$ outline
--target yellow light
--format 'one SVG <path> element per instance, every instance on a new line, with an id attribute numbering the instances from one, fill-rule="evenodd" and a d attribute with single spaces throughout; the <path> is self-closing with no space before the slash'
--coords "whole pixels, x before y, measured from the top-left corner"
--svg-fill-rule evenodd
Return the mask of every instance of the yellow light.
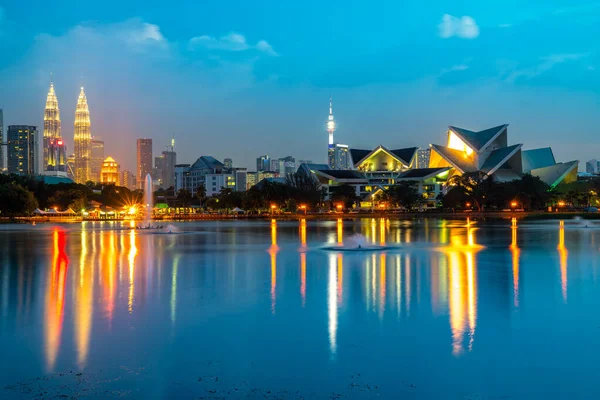
<path id="1" fill-rule="evenodd" d="M 306 208 L 306 205 L 302 205 L 299 207 L 303 210 L 307 209 Z"/>
<path id="2" fill-rule="evenodd" d="M 465 153 L 464 155 L 465 157 L 469 156 L 473 153 L 473 149 L 472 149 L 462 140 L 455 134 L 451 131 L 449 131 L 448 144 L 447 148 L 448 147 L 452 149 L 461 151 Z"/>
<path id="3" fill-rule="evenodd" d="M 558 204 L 559 207 L 564 207 L 566 203 L 563 201 L 559 201 Z"/>
<path id="4" fill-rule="evenodd" d="M 132 215 L 136 213 L 136 209 L 135 206 L 134 206 L 130 207 L 130 208 L 128 212 L 131 216 Z"/>
<path id="5" fill-rule="evenodd" d="M 340 210 L 342 209 L 342 205 L 341 204 L 337 204 L 336 207 L 339 211 Z"/>
<path id="6" fill-rule="evenodd" d="M 471 203 L 469 202 L 467 202 L 466 205 L 466 207 L 471 207 Z"/>
<path id="7" fill-rule="evenodd" d="M 276 207 L 275 203 L 274 205 L 273 203 L 271 206 L 271 210 L 272 208 L 274 210 Z"/>
<path id="8" fill-rule="evenodd" d="M 511 207 L 515 208 L 516 206 L 517 208 L 518 203 L 517 201 L 513 201 L 510 203 Z"/>

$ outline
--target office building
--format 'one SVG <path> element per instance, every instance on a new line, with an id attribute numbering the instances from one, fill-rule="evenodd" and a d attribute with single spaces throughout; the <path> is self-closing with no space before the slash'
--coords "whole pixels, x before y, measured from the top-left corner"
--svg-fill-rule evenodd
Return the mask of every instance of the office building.
<path id="1" fill-rule="evenodd" d="M 121 174 L 121 186 L 128 188 L 130 190 L 135 190 L 136 188 L 136 178 L 134 174 L 131 171 L 127 170 L 123 170 Z"/>
<path id="2" fill-rule="evenodd" d="M 137 174 L 138 188 L 143 189 L 143 187 L 146 175 L 152 173 L 152 139 L 148 138 L 137 138 Z"/>
<path id="3" fill-rule="evenodd" d="M 91 150 L 90 171 L 91 175 L 89 179 L 95 182 L 101 182 L 101 170 L 105 159 L 104 152 L 104 142 L 96 137 L 91 140 Z"/>
<path id="4" fill-rule="evenodd" d="M 264 155 L 257 158 L 256 161 L 257 164 L 256 169 L 257 172 L 267 171 L 271 171 L 271 161 L 269 156 L 268 155 Z"/>
<path id="5" fill-rule="evenodd" d="M 164 159 L 162 155 L 161 156 L 155 157 L 154 160 L 154 167 L 151 174 L 153 179 L 153 185 L 154 185 L 156 189 L 165 187 L 163 185 L 164 162 Z"/>
<path id="6" fill-rule="evenodd" d="M 61 125 L 60 114 L 57 97 L 54 89 L 53 82 L 51 82 L 46 101 L 44 113 L 43 150 L 43 158 L 42 171 L 66 171 L 66 155 L 61 158 L 61 150 L 67 151 L 61 136 Z"/>
<path id="7" fill-rule="evenodd" d="M 593 159 L 586 162 L 586 172 L 592 174 L 600 174 L 600 163 L 597 159 Z"/>
<path id="8" fill-rule="evenodd" d="M 332 145 L 333 151 L 332 158 L 330 161 L 330 168 L 338 170 L 347 170 L 352 169 L 352 162 L 348 145 L 336 143 Z M 309 162 L 305 164 L 312 164 Z"/>
<path id="9" fill-rule="evenodd" d="M 74 164 L 75 182 L 84 184 L 91 179 L 91 170 L 90 166 L 91 158 L 91 126 L 89 108 L 83 86 L 81 88 L 76 107 L 74 127 L 74 147 L 75 157 Z"/>
<path id="10" fill-rule="evenodd" d="M 8 172 L 11 173 L 25 175 L 35 175 L 39 173 L 39 167 L 38 132 L 36 126 L 16 125 L 9 125 L 7 132 L 7 154 L 8 156 L 7 160 Z"/>
<path id="11" fill-rule="evenodd" d="M 416 161 L 416 168 L 427 168 L 429 165 L 429 160 L 431 152 L 431 149 L 427 148 L 428 149 L 421 149 L 417 150 Z"/>
<path id="12" fill-rule="evenodd" d="M 291 157 L 292 156 L 288 156 L 286 157 L 277 159 L 278 163 L 276 171 L 279 172 L 279 176 L 284 178 L 291 174 L 294 174 L 296 171 L 296 167 L 295 158 Z"/>
<path id="13" fill-rule="evenodd" d="M 162 152 L 163 163 L 162 176 L 162 187 L 166 189 L 174 187 L 175 179 L 175 166 L 177 162 L 176 159 L 176 153 L 173 149 L 173 147 L 170 148 L 172 149 Z"/>
<path id="14" fill-rule="evenodd" d="M 107 157 L 103 162 L 101 169 L 100 178 L 100 183 L 105 184 L 112 184 L 120 187 L 120 167 L 118 163 L 111 157 Z"/>
<path id="15" fill-rule="evenodd" d="M 218 194 L 222 188 L 227 188 L 236 191 L 242 191 L 246 190 L 247 184 L 247 172 L 245 168 L 235 168 L 232 170 L 227 170 L 223 163 L 210 156 L 202 156 L 196 160 L 194 164 L 179 164 L 175 165 L 175 193 L 184 188 L 194 194 L 202 184 L 205 188 L 207 197 Z"/>

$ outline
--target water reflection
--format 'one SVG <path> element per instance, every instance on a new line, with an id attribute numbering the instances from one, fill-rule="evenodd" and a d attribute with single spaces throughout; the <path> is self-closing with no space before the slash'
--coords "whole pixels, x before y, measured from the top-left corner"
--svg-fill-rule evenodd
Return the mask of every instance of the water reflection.
<path id="1" fill-rule="evenodd" d="M 51 272 L 48 277 L 49 281 L 47 285 L 45 319 L 45 325 L 46 333 L 45 337 L 46 359 L 46 365 L 49 372 L 53 371 L 61 341 L 63 322 L 65 295 L 66 279 L 69 260 L 66 254 L 66 235 L 64 231 L 56 229 L 53 232 L 53 244 Z"/>
<path id="2" fill-rule="evenodd" d="M 29 313 L 42 321 L 38 344 L 43 368 L 51 372 L 76 367 L 84 369 L 116 352 L 107 348 L 116 337 L 129 347 L 125 333 L 139 321 L 152 323 L 156 330 L 150 334 L 153 343 L 160 342 L 163 328 L 173 337 L 198 327 L 209 330 L 212 323 L 224 332 L 238 321 L 226 320 L 233 314 L 257 324 L 288 332 L 292 323 L 309 323 L 318 328 L 302 339 L 310 346 L 319 341 L 320 350 L 334 361 L 346 359 L 346 337 L 373 331 L 393 342 L 400 329 L 427 329 L 417 341 L 442 342 L 444 356 L 450 359 L 473 351 L 481 356 L 491 341 L 483 326 L 507 323 L 512 302 L 524 314 L 535 305 L 535 294 L 527 289 L 523 276 L 537 267 L 528 260 L 537 257 L 545 262 L 558 254 L 560 274 L 554 274 L 549 286 L 556 292 L 560 283 L 563 298 L 556 296 L 558 302 L 567 301 L 567 260 L 571 263 L 571 304 L 579 299 L 573 294 L 582 281 L 577 279 L 577 263 L 591 255 L 578 252 L 584 245 L 571 247 L 573 234 L 565 237 L 565 222 L 560 223 L 557 246 L 553 235 L 550 243 L 533 242 L 549 251 L 528 253 L 532 235 L 528 224 L 502 222 L 501 229 L 476 221 L 396 221 L 378 217 L 359 221 L 337 219 L 330 221 L 273 221 L 254 225 L 208 225 L 211 234 L 158 235 L 132 230 L 110 229 L 105 225 L 85 225 L 75 228 L 49 230 L 43 246 L 35 246 L 50 251 L 37 254 L 40 261 L 28 270 L 25 252 L 8 253 L 14 269 L 0 268 L 3 327 Z M 368 242 L 388 246 L 385 251 L 361 252 L 322 251 L 323 242 L 342 242 L 353 232 L 361 232 L 368 236 Z M 200 308 L 211 318 L 190 318 Z M 547 234 L 555 235 L 556 223 L 547 228 Z M 546 278 L 540 270 L 539 286 Z M 149 344 L 138 338 L 140 348 Z M 528 307 L 522 307 L 526 293 Z M 589 229 L 593 240 L 598 233 Z M 237 307 L 245 313 L 232 313 Z M 365 329 L 355 329 L 360 322 Z M 406 344 L 394 342 L 392 347 Z"/>
<path id="3" fill-rule="evenodd" d="M 559 239 L 557 248 L 559 255 L 560 270 L 561 282 L 561 288 L 563 300 L 565 302 L 567 302 L 567 269 L 568 251 L 565 246 L 565 224 L 563 220 L 561 220 L 559 226 Z"/>

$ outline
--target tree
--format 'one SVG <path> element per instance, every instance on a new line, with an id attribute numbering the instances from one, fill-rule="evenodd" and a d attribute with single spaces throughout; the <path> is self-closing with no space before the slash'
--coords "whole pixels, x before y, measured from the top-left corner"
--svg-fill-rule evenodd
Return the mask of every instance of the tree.
<path id="1" fill-rule="evenodd" d="M 479 212 L 484 211 L 486 194 L 491 193 L 495 183 L 493 177 L 481 171 L 466 173 L 462 175 L 454 175 L 448 179 L 448 184 L 455 187 L 458 190 L 463 193 L 467 199 L 473 202 Z"/>
<path id="2" fill-rule="evenodd" d="M 299 172 L 293 174 L 289 174 L 286 178 L 286 184 L 290 189 L 290 196 L 298 203 L 304 203 L 314 208 L 321 200 L 321 196 L 322 186 L 318 180 L 312 175 L 309 175 Z"/>
<path id="3" fill-rule="evenodd" d="M 177 192 L 177 196 L 176 197 L 178 202 L 184 207 L 189 207 L 190 204 L 193 197 L 190 191 L 186 189 L 182 188 Z"/>
<path id="4" fill-rule="evenodd" d="M 205 184 L 201 184 L 197 187 L 195 195 L 196 198 L 199 202 L 201 206 L 203 206 L 206 199 L 206 189 L 204 185 Z"/>
<path id="5" fill-rule="evenodd" d="M 337 203 L 343 203 L 345 208 L 351 208 L 355 203 L 358 199 L 355 188 L 347 184 L 342 184 L 344 185 L 330 187 L 330 198 L 332 202 Z"/>
<path id="6" fill-rule="evenodd" d="M 422 195 L 419 194 L 418 190 L 415 186 L 414 182 L 403 181 L 396 185 L 390 187 L 384 191 L 386 200 L 395 206 L 401 206 L 410 211 L 415 206 L 419 204 L 423 199 Z"/>
<path id="7" fill-rule="evenodd" d="M 38 203 L 32 192 L 29 191 L 19 184 L 8 183 L 8 184 L 0 184 L 0 214 L 4 216 L 8 216 L 12 217 L 22 215 L 30 215 L 38 207 Z"/>

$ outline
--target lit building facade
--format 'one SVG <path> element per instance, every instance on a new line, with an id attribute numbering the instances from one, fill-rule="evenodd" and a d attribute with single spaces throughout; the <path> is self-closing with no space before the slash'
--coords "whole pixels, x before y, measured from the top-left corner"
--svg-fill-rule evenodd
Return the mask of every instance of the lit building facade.
<path id="1" fill-rule="evenodd" d="M 90 114 L 86 96 L 83 87 L 81 88 L 76 107 L 74 127 L 74 151 L 75 155 L 74 166 L 75 182 L 83 184 L 91 179 L 91 142 L 92 138 L 91 133 L 91 129 Z"/>
<path id="2" fill-rule="evenodd" d="M 137 172 L 138 188 L 142 189 L 146 175 L 152 173 L 152 139 L 148 138 L 137 138 Z"/>
<path id="3" fill-rule="evenodd" d="M 61 124 L 59 106 L 53 83 L 51 81 L 46 101 L 44 113 L 43 150 L 43 162 L 42 166 L 44 171 L 66 171 L 66 146 L 61 136 Z"/>
<path id="4" fill-rule="evenodd" d="M 332 159 L 329 164 L 332 169 L 341 170 L 346 170 L 353 169 L 349 146 L 344 144 L 335 143 L 333 146 L 333 152 Z"/>
<path id="5" fill-rule="evenodd" d="M 18 125 L 9 125 L 7 132 L 8 155 L 7 160 L 8 172 L 23 175 L 35 175 L 39 173 L 39 166 L 38 133 L 36 126 Z"/>
<path id="6" fill-rule="evenodd" d="M 524 173 L 536 176 L 553 188 L 562 183 L 574 182 L 577 178 L 578 160 L 561 163 L 557 163 L 550 148 L 544 148 L 522 151 L 522 144 L 508 145 L 508 124 L 498 126 L 481 131 L 472 131 L 462 128 L 450 126 L 447 131 L 447 146 L 430 144 L 431 152 L 429 164 L 429 168 L 450 167 L 449 176 L 479 172 L 491 177 L 498 182 L 506 182 L 521 178 Z"/>
<path id="7" fill-rule="evenodd" d="M 101 182 L 101 171 L 105 157 L 104 154 L 104 141 L 94 137 L 91 141 L 91 158 L 90 167 L 91 173 L 90 180 L 97 182 Z"/>
<path id="8" fill-rule="evenodd" d="M 113 184 L 120 187 L 120 167 L 118 163 L 111 157 L 107 157 L 103 162 L 100 175 L 100 183 L 105 184 Z"/>

